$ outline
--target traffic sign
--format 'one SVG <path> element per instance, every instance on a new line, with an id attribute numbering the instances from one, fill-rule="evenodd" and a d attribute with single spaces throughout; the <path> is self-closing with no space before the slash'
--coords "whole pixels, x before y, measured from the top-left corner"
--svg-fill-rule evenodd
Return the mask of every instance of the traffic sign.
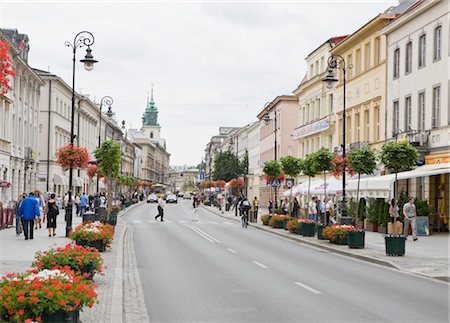
<path id="1" fill-rule="evenodd" d="M 285 181 L 285 185 L 289 188 L 293 187 L 294 183 L 294 179 L 290 178 L 287 178 Z"/>
<path id="2" fill-rule="evenodd" d="M 281 185 L 280 181 L 277 179 L 276 179 L 272 182 L 271 186 L 274 188 L 279 188 Z"/>

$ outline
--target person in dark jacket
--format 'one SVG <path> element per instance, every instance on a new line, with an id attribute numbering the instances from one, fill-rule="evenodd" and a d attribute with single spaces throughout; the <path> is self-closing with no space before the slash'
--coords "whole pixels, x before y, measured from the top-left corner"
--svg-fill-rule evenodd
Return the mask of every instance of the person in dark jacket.
<path id="1" fill-rule="evenodd" d="M 19 215 L 22 216 L 23 220 L 25 240 L 33 239 L 33 233 L 34 221 L 38 215 L 40 217 L 40 213 L 38 201 L 35 198 L 32 191 L 27 198 L 23 200 L 19 208 Z"/>

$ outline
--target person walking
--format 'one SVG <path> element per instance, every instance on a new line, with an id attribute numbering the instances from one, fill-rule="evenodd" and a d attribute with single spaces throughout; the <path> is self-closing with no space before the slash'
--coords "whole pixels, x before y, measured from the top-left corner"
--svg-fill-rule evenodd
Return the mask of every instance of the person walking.
<path id="1" fill-rule="evenodd" d="M 316 203 L 317 207 L 317 211 L 318 221 L 322 223 L 323 223 L 326 221 L 325 216 L 326 218 L 325 211 L 325 205 L 324 201 L 321 201 L 320 198 L 318 198 Z"/>
<path id="2" fill-rule="evenodd" d="M 15 208 L 14 208 L 16 219 L 16 235 L 18 236 L 22 233 L 23 227 L 23 220 L 21 216 L 19 214 L 19 209 L 21 204 L 23 200 L 27 197 L 25 193 L 24 193 L 20 195 L 19 196 L 18 200 L 15 204 Z"/>
<path id="3" fill-rule="evenodd" d="M 88 202 L 88 197 L 87 197 L 85 192 L 83 192 L 82 196 L 78 199 L 80 199 L 79 208 L 79 216 L 82 216 L 85 212 L 86 214 Z"/>
<path id="4" fill-rule="evenodd" d="M 314 195 L 309 203 L 308 208 L 308 219 L 312 220 L 316 222 L 317 222 L 317 209 L 316 198 Z"/>
<path id="5" fill-rule="evenodd" d="M 393 233 L 396 234 L 400 232 L 397 232 L 397 223 L 399 216 L 399 208 L 397 204 L 395 199 L 392 199 L 390 203 L 389 209 L 390 221 L 392 223 Z"/>
<path id="6" fill-rule="evenodd" d="M 285 198 L 282 205 L 283 214 L 287 214 L 289 213 L 290 205 L 288 198 Z"/>
<path id="7" fill-rule="evenodd" d="M 156 222 L 159 217 L 162 219 L 159 221 L 164 222 L 163 218 L 164 216 L 164 201 L 161 194 L 161 196 L 158 199 L 158 205 L 157 207 L 158 211 L 158 215 L 154 217 Z"/>
<path id="8" fill-rule="evenodd" d="M 413 239 L 414 241 L 418 240 L 417 236 L 416 235 L 416 215 L 417 217 L 416 208 L 414 202 L 414 198 L 410 197 L 408 202 L 403 206 L 404 224 L 404 235 L 406 240 L 408 236 L 408 229 L 410 224 L 411 226 L 412 233 Z"/>
<path id="9" fill-rule="evenodd" d="M 45 209 L 47 216 L 47 228 L 49 233 L 49 237 L 57 235 L 56 234 L 56 223 L 57 215 L 59 215 L 59 207 L 58 209 L 56 198 L 55 200 L 56 195 L 55 193 L 51 193 L 50 195 L 50 199 L 47 201 Z"/>
<path id="10" fill-rule="evenodd" d="M 45 214 L 44 213 L 45 202 L 43 196 L 41 195 L 39 190 L 35 190 L 34 197 L 38 203 L 39 210 L 40 210 L 40 216 L 39 214 L 37 217 L 35 223 L 35 229 L 41 228 L 41 214 Z M 42 221 L 45 222 L 45 217 Z"/>
<path id="11" fill-rule="evenodd" d="M 80 197 L 78 193 L 76 193 L 75 198 L 75 203 L 76 209 L 75 213 L 77 217 L 78 216 L 80 215 L 80 204 L 81 202 Z"/>
<path id="12" fill-rule="evenodd" d="M 293 214 L 292 212 L 294 218 L 298 218 L 299 214 L 299 210 L 300 208 L 299 203 L 297 197 L 294 197 L 292 210 Z"/>
<path id="13" fill-rule="evenodd" d="M 252 202 L 252 209 L 253 215 L 250 220 L 252 222 L 257 222 L 259 207 L 259 202 L 256 196 L 255 196 Z"/>
<path id="14" fill-rule="evenodd" d="M 331 198 L 327 197 L 325 199 L 325 219 L 327 227 L 329 224 L 330 226 L 330 220 L 332 220 L 334 210 L 333 209 L 333 204 L 331 200 Z"/>
<path id="15" fill-rule="evenodd" d="M 37 216 L 40 216 L 40 213 L 38 201 L 35 198 L 33 192 L 30 192 L 27 198 L 23 200 L 19 208 L 19 215 L 23 217 L 24 229 L 25 240 L 33 239 L 33 234 L 34 222 Z"/>

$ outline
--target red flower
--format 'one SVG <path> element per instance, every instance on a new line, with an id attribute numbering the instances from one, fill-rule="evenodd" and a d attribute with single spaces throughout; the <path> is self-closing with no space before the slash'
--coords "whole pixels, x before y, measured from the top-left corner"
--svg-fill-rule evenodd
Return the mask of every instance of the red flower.
<path id="1" fill-rule="evenodd" d="M 40 300 L 36 297 L 31 297 L 30 300 L 31 303 L 34 304 L 38 303 L 39 301 Z"/>
<path id="2" fill-rule="evenodd" d="M 78 147 L 69 144 L 65 146 L 58 149 L 56 153 L 57 162 L 61 167 L 66 168 L 73 168 L 77 169 L 79 168 L 84 169 L 88 165 L 89 159 L 89 154 L 86 148 Z"/>
<path id="3" fill-rule="evenodd" d="M 25 301 L 25 297 L 23 296 L 19 296 L 17 299 L 17 301 L 21 303 Z"/>

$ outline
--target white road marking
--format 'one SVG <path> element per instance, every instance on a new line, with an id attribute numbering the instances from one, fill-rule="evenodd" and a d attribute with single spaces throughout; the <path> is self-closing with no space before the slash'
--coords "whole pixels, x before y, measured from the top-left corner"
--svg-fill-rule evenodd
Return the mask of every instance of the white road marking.
<path id="1" fill-rule="evenodd" d="M 232 253 L 237 254 L 237 251 L 234 250 L 230 248 L 228 248 L 226 249 Z"/>
<path id="2" fill-rule="evenodd" d="M 315 289 L 304 284 L 299 282 L 295 282 L 295 284 L 313 293 L 317 294 L 321 294 L 321 292 L 316 290 Z"/>
<path id="3" fill-rule="evenodd" d="M 269 268 L 265 265 L 257 261 L 252 261 L 253 263 L 262 268 L 266 269 Z"/>
<path id="4" fill-rule="evenodd" d="M 135 220 L 131 222 L 134 224 L 137 223 L 142 223 L 142 221 L 140 220 Z"/>
<path id="5" fill-rule="evenodd" d="M 187 223 L 187 221 L 183 220 L 178 220 L 179 223 Z"/>
<path id="6" fill-rule="evenodd" d="M 233 225 L 233 223 L 229 222 L 223 222 L 224 224 Z"/>
<path id="7" fill-rule="evenodd" d="M 214 243 L 214 240 L 213 240 L 199 232 L 195 230 L 195 228 L 189 225 L 185 225 L 200 236 L 207 240 L 208 241 L 212 243 Z"/>
<path id="8" fill-rule="evenodd" d="M 208 221 L 208 223 L 213 224 L 220 224 L 214 221 Z"/>
<path id="9" fill-rule="evenodd" d="M 214 241 L 218 243 L 220 243 L 220 241 L 216 239 L 199 228 L 198 227 L 193 227 L 195 231 L 196 230 L 204 235 L 208 237 Z"/>

